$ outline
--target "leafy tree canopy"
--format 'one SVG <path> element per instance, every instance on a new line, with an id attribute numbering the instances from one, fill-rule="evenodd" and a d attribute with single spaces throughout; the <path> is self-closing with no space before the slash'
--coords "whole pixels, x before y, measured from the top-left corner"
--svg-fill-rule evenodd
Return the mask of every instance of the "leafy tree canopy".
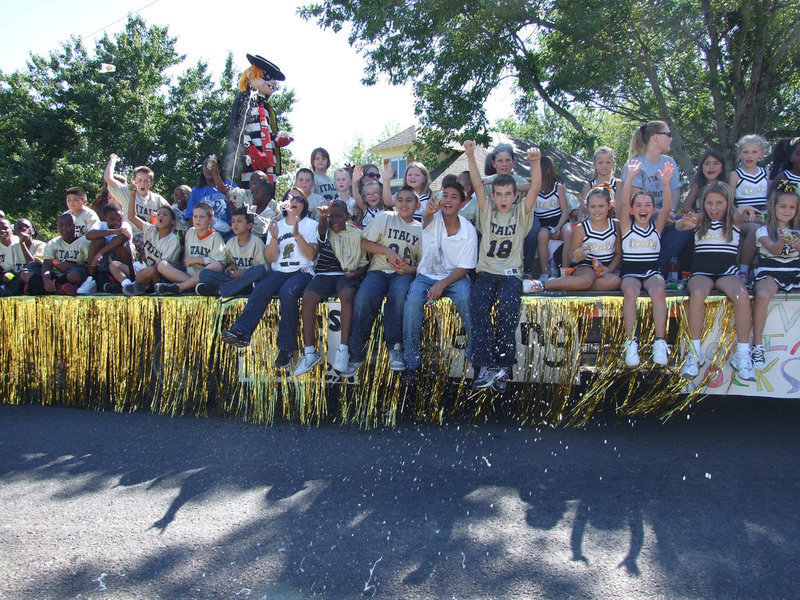
<path id="1" fill-rule="evenodd" d="M 350 26 L 350 43 L 367 57 L 365 83 L 373 84 L 381 74 L 394 84 L 414 81 L 417 114 L 426 130 L 423 142 L 438 145 L 467 136 L 481 137 L 488 125 L 483 106 L 491 91 L 505 78 L 513 78 L 523 97 L 518 110 L 523 121 L 531 110 L 542 105 L 568 123 L 576 131 L 588 136 L 577 106 L 611 112 L 635 123 L 653 119 L 666 120 L 676 135 L 672 150 L 685 172 L 691 170 L 692 157 L 711 145 L 723 148 L 732 160 L 736 139 L 755 130 L 772 139 L 798 130 L 793 120 L 800 105 L 797 68 L 800 63 L 800 28 L 796 0 L 608 0 L 528 0 L 411 0 L 401 3 L 384 0 L 324 0 L 301 8 L 301 15 L 335 31 Z"/>

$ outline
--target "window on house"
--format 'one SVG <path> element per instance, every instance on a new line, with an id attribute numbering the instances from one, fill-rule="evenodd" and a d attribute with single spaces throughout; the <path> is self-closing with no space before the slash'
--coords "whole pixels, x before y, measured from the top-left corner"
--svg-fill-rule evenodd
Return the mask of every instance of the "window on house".
<path id="1" fill-rule="evenodd" d="M 407 158 L 398 158 L 396 159 L 391 159 L 390 162 L 395 174 L 394 177 L 396 179 L 403 179 L 407 166 Z"/>

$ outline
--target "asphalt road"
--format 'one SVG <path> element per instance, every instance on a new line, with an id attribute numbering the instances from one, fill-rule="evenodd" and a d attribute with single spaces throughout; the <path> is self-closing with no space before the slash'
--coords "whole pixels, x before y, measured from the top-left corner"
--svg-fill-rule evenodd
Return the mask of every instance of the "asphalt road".
<path id="1" fill-rule="evenodd" d="M 0 405 L 0 599 L 200 598 L 459 598 L 797 598 L 800 578 L 799 458 L 800 403 L 734 398 L 707 401 L 688 419 L 615 423 L 602 415 L 584 430 L 519 428 L 515 423 L 364 430 L 335 427 L 307 428 L 287 425 L 265 428 L 227 421 L 93 412 L 47 407 Z"/>

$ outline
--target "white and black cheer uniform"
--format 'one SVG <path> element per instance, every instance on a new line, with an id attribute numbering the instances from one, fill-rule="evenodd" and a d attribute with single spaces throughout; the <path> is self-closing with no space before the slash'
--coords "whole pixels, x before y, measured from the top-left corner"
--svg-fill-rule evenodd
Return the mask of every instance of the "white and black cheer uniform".
<path id="1" fill-rule="evenodd" d="M 612 198 L 615 198 L 617 194 L 617 184 L 620 180 L 612 176 L 608 182 L 612 190 Z M 603 187 L 603 183 L 598 183 L 597 179 L 594 179 L 589 182 L 590 189 L 595 187 L 599 185 Z"/>
<path id="2" fill-rule="evenodd" d="M 633 222 L 630 230 L 622 236 L 621 242 L 622 250 L 622 263 L 621 274 L 622 278 L 631 277 L 644 280 L 654 275 L 660 275 L 659 255 L 661 246 L 660 236 L 653 222 L 648 222 L 648 227 L 643 229 Z"/>
<path id="3" fill-rule="evenodd" d="M 783 173 L 786 179 L 791 182 L 800 187 L 800 175 L 796 175 L 790 170 L 784 170 Z"/>
<path id="4" fill-rule="evenodd" d="M 715 279 L 727 275 L 734 275 L 738 274 L 737 256 L 740 239 L 740 229 L 732 225 L 732 231 L 731 242 L 725 239 L 724 223 L 720 221 L 712 221 L 706 234 L 701 238 L 698 231 L 695 232 L 695 252 L 692 265 L 692 275 L 704 275 Z"/>
<path id="5" fill-rule="evenodd" d="M 613 259 L 616 253 L 617 227 L 615 221 L 609 218 L 607 221 L 607 227 L 603 230 L 596 230 L 591 227 L 590 219 L 586 219 L 582 223 L 584 230 L 584 238 L 581 247 L 585 248 L 587 258 L 575 265 L 576 267 L 583 266 L 593 267 L 593 259 L 601 263 L 607 267 Z"/>
<path id="6" fill-rule="evenodd" d="M 541 226 L 551 228 L 557 226 L 562 214 L 557 188 L 559 182 L 555 182 L 552 189 L 546 193 L 540 192 L 537 197 L 534 209 L 535 216 L 540 220 Z"/>
<path id="7" fill-rule="evenodd" d="M 796 289 L 800 289 L 800 253 L 788 244 L 784 244 L 778 255 L 771 254 L 760 244 L 761 237 L 769 237 L 768 227 L 762 226 L 756 233 L 756 237 L 759 241 L 758 248 L 759 264 L 755 271 L 755 281 L 772 277 L 778 285 L 780 289 L 787 292 Z"/>
<path id="8" fill-rule="evenodd" d="M 737 168 L 735 171 L 739 177 L 735 191 L 735 204 L 737 207 L 746 206 L 752 206 L 760 210 L 766 206 L 768 181 L 766 170 L 762 167 L 757 167 L 758 172 L 752 175 L 747 173 L 741 168 Z"/>

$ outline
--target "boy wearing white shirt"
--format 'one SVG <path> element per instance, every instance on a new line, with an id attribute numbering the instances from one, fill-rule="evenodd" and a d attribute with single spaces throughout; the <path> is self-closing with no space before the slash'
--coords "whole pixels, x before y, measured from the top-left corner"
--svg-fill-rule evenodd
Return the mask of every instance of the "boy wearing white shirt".
<path id="1" fill-rule="evenodd" d="M 407 371 L 415 371 L 421 363 L 420 340 L 425 304 L 445 296 L 450 298 L 456 305 L 468 338 L 467 356 L 470 356 L 471 334 L 471 323 L 469 306 L 471 285 L 467 273 L 477 265 L 477 237 L 474 226 L 459 213 L 467 201 L 463 187 L 458 182 L 447 182 L 441 190 L 441 201 L 434 197 L 429 201 L 423 214 L 422 258 L 417 268 L 417 274 L 409 289 L 404 308 L 403 322 L 404 362 Z"/>

